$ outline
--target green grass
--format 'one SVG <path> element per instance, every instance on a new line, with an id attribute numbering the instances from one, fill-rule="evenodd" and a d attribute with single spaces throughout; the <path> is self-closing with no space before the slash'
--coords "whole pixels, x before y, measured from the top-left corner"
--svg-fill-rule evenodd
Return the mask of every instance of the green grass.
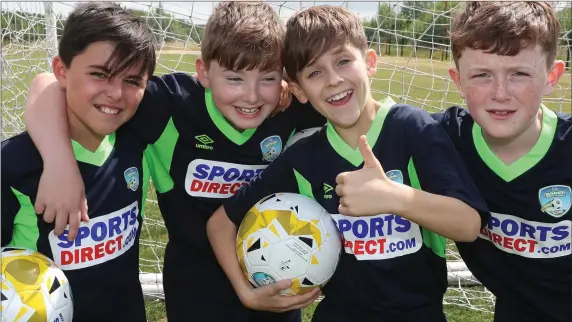
<path id="1" fill-rule="evenodd" d="M 396 101 L 419 106 L 431 111 L 445 108 L 453 104 L 461 104 L 462 102 L 452 82 L 449 81 L 447 71 L 449 65 L 440 61 L 423 58 L 415 59 L 388 57 L 380 57 L 376 76 L 372 83 L 374 98 L 380 99 L 389 93 Z M 12 72 L 16 76 L 9 79 L 2 76 L 2 133 L 8 135 L 23 129 L 21 117 L 27 91 L 27 86 L 36 74 L 46 70 L 46 53 L 39 51 L 17 51 L 13 47 L 8 55 L 5 50 L 4 57 L 9 63 Z M 445 312 L 450 322 L 485 322 L 492 321 L 492 301 L 489 294 L 481 287 L 468 287 L 458 288 L 450 287 L 446 295 L 446 301 Z M 146 206 L 146 218 L 141 235 L 141 259 L 140 264 L 144 272 L 161 273 L 164 247 L 168 239 L 166 230 L 162 225 L 162 219 L 156 203 L 148 202 Z M 545 101 L 545 105 L 554 110 L 572 113 L 571 107 L 572 95 L 570 70 L 560 80 L 559 87 Z M 157 74 L 162 74 L 174 70 L 194 73 L 195 55 L 167 54 L 163 53 L 158 61 Z M 148 300 L 146 304 L 148 321 L 165 321 L 165 313 L 164 302 L 160 300 Z M 309 321 L 317 304 L 314 304 L 303 310 L 304 321 Z M 153 189 L 150 189 L 148 197 L 152 200 L 156 200 Z"/>

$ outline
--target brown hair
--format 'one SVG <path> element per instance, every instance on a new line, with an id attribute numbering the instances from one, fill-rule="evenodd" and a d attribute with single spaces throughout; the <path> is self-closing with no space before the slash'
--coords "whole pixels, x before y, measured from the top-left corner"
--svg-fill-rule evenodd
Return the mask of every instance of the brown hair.
<path id="1" fill-rule="evenodd" d="M 526 1 L 510 2 L 468 2 L 464 8 L 457 13 L 453 19 L 451 31 L 451 40 L 453 57 L 457 66 L 462 52 L 466 48 L 481 50 L 490 53 L 507 56 L 513 56 L 518 54 L 520 50 L 537 44 L 541 45 L 547 55 L 546 63 L 549 68 L 555 60 L 560 30 L 560 26 L 552 6 L 545 2 L 530 2 Z"/>
<path id="2" fill-rule="evenodd" d="M 65 66 L 69 68 L 74 58 L 84 53 L 88 46 L 96 42 L 107 41 L 113 43 L 114 49 L 104 66 L 111 79 L 129 68 L 141 65 L 140 76 L 146 74 L 150 77 L 154 72 L 156 64 L 156 42 L 152 32 L 145 20 L 132 14 L 132 12 L 115 3 L 107 2 L 87 2 L 78 4 L 68 17 L 58 47 L 58 53 Z"/>
<path id="3" fill-rule="evenodd" d="M 208 67 L 211 61 L 215 61 L 225 68 L 233 70 L 248 70 L 257 69 L 264 71 L 282 68 L 282 56 L 285 28 L 277 14 L 270 5 L 260 2 L 246 2 L 232 1 L 219 3 L 214 10 L 207 22 L 204 32 L 201 49 L 202 58 Z"/>
<path id="4" fill-rule="evenodd" d="M 368 49 L 367 39 L 360 19 L 353 13 L 342 7 L 323 5 L 308 8 L 297 13 L 288 20 L 286 26 L 285 48 L 284 53 L 284 64 L 288 77 L 297 82 L 296 73 L 311 64 L 323 54 L 332 49 L 349 43 L 364 52 Z"/>

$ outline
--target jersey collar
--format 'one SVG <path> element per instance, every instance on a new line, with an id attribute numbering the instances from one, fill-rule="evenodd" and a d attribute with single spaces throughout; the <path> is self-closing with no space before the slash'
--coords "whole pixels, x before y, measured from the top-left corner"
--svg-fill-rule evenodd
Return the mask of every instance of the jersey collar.
<path id="1" fill-rule="evenodd" d="M 226 120 L 222 114 L 215 105 L 212 95 L 211 89 L 205 89 L 205 100 L 208 114 L 215 125 L 229 140 L 238 145 L 242 145 L 246 142 L 252 137 L 256 130 L 256 128 L 247 129 L 241 132 L 237 130 Z"/>
<path id="2" fill-rule="evenodd" d="M 116 137 L 115 132 L 104 137 L 97 149 L 93 152 L 85 148 L 80 144 L 72 139 L 72 145 L 73 151 L 77 161 L 78 161 L 94 165 L 95 166 L 99 166 L 103 165 L 108 158 L 112 151 L 114 147 Z"/>
<path id="3" fill-rule="evenodd" d="M 511 164 L 507 165 L 495 155 L 487 144 L 483 136 L 481 127 L 474 121 L 472 132 L 474 145 L 479 155 L 485 164 L 502 179 L 508 183 L 523 174 L 537 164 L 545 155 L 549 149 L 555 134 L 557 126 L 557 114 L 543 105 L 541 105 L 542 113 L 542 126 L 540 136 L 533 148 L 526 154 Z"/>
<path id="4" fill-rule="evenodd" d="M 363 163 L 363 158 L 358 148 L 354 149 L 347 144 L 338 134 L 331 123 L 328 120 L 327 125 L 326 134 L 329 142 L 333 149 L 342 157 L 356 167 Z M 380 134 L 384 121 L 389 110 L 395 103 L 390 96 L 381 101 L 381 105 L 378 110 L 371 126 L 366 135 L 368 143 L 372 148 L 375 144 Z"/>

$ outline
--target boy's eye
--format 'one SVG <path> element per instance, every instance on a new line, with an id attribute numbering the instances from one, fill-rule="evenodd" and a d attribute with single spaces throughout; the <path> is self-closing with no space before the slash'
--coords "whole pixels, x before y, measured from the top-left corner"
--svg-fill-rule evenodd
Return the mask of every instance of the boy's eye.
<path id="1" fill-rule="evenodd" d="M 517 76 L 529 76 L 529 74 L 522 72 L 516 72 L 512 75 Z"/>
<path id="2" fill-rule="evenodd" d="M 124 81 L 129 84 L 135 86 L 140 87 L 140 82 L 138 80 L 132 79 L 125 79 Z"/>
<path id="3" fill-rule="evenodd" d="M 313 71 L 306 77 L 310 78 L 314 77 L 320 74 L 319 73 L 318 71 Z"/>
<path id="4" fill-rule="evenodd" d="M 276 77 L 272 76 L 271 77 L 267 77 L 263 79 L 264 81 L 271 82 L 276 80 Z"/>
<path id="5" fill-rule="evenodd" d="M 344 65 L 350 62 L 350 60 L 348 59 L 343 59 L 339 61 L 338 65 Z"/>
<path id="6" fill-rule="evenodd" d="M 479 74 L 474 75 L 470 78 L 479 78 L 485 77 L 489 76 L 485 73 L 481 73 Z"/>
<path id="7" fill-rule="evenodd" d="M 233 82 L 237 82 L 242 80 L 238 77 L 227 77 L 227 80 Z"/>
<path id="8" fill-rule="evenodd" d="M 90 75 L 95 77 L 98 78 L 105 79 L 107 77 L 104 73 L 98 72 L 91 72 Z"/>

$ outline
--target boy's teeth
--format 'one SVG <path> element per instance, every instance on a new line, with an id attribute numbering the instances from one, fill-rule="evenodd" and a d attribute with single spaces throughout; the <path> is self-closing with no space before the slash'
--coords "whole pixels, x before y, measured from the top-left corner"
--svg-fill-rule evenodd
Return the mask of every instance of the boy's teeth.
<path id="1" fill-rule="evenodd" d="M 258 112 L 259 108 L 249 109 L 245 108 L 237 107 L 242 113 L 249 114 L 253 114 L 257 112 Z"/>
<path id="2" fill-rule="evenodd" d="M 506 111 L 494 111 L 495 114 L 504 115 L 508 114 L 508 112 Z"/>
<path id="3" fill-rule="evenodd" d="M 337 101 L 345 97 L 353 92 L 352 90 L 348 90 L 341 93 L 335 95 L 327 99 L 327 102 Z"/>
<path id="4" fill-rule="evenodd" d="M 120 111 L 116 109 L 112 109 L 107 107 L 100 106 L 99 108 L 101 112 L 105 113 L 103 114 L 114 115 L 116 114 Z"/>

